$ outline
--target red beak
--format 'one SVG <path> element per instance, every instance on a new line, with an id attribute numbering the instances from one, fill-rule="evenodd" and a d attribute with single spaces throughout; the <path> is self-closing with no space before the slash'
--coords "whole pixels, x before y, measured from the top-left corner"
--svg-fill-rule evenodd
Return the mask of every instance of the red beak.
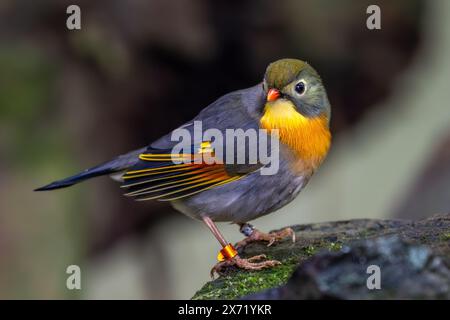
<path id="1" fill-rule="evenodd" d="M 267 101 L 274 101 L 278 99 L 280 95 L 280 92 L 276 89 L 270 88 L 272 89 L 269 89 L 267 96 Z"/>

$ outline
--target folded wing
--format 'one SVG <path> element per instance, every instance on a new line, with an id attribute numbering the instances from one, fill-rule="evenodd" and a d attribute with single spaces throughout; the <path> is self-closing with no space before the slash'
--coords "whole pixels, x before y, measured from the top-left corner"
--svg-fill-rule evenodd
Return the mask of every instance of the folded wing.
<path id="1" fill-rule="evenodd" d="M 172 154 L 170 150 L 150 149 L 146 152 L 139 155 L 139 162 L 124 173 L 123 178 L 124 182 L 122 186 L 127 190 L 126 195 L 141 201 L 148 200 L 172 201 L 193 195 L 209 189 L 235 181 L 243 177 L 246 174 L 231 174 L 227 172 L 225 165 L 214 158 L 214 150 L 212 150 L 209 142 L 204 142 L 199 145 L 191 147 L 191 153 L 176 154 Z"/>

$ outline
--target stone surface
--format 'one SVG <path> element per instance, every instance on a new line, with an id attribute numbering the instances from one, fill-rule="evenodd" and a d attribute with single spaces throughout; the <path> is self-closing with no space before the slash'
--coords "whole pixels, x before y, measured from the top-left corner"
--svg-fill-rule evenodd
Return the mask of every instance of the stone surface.
<path id="1" fill-rule="evenodd" d="M 194 295 L 193 299 L 324 299 L 328 298 L 347 299 L 391 299 L 395 298 L 412 299 L 450 299 L 450 214 L 441 214 L 421 221 L 385 220 L 356 220 L 292 226 L 298 239 L 295 244 L 287 240 L 270 247 L 257 243 L 248 245 L 240 255 L 247 257 L 262 253 L 284 262 L 282 266 L 258 272 L 246 272 L 231 268 L 226 274 L 208 283 Z M 366 283 L 369 276 L 366 268 L 372 264 L 380 267 L 380 279 L 381 289 L 368 290 Z"/>

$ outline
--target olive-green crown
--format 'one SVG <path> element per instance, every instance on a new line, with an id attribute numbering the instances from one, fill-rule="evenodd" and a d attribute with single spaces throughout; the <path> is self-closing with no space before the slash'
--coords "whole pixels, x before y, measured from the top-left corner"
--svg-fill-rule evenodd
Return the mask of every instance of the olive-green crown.
<path id="1" fill-rule="evenodd" d="M 315 75 L 319 78 L 319 76 L 315 70 L 307 63 L 303 61 L 296 59 L 281 59 L 272 63 L 267 67 L 265 75 L 265 80 L 269 88 L 274 88 L 281 89 L 296 79 L 299 73 L 305 69 L 308 69 L 311 73 Z"/>

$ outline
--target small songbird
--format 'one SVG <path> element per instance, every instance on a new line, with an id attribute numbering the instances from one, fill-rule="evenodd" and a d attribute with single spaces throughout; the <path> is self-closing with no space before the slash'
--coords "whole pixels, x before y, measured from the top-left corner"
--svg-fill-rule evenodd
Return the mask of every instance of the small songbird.
<path id="1" fill-rule="evenodd" d="M 214 159 L 217 152 L 211 140 L 195 141 L 187 152 L 173 151 L 178 142 L 173 140 L 172 132 L 146 147 L 119 156 L 114 159 L 62 180 L 57 181 L 35 190 L 40 191 L 67 187 L 87 179 L 103 175 L 110 175 L 121 181 L 126 194 L 138 200 L 150 200 L 169 201 L 174 208 L 188 216 L 204 222 L 222 246 L 218 256 L 219 262 L 211 269 L 211 274 L 221 273 L 229 266 L 250 270 L 259 270 L 279 265 L 279 261 L 266 259 L 263 254 L 245 259 L 239 256 L 237 249 L 253 241 L 266 241 L 270 245 L 289 236 L 295 241 L 295 234 L 289 227 L 278 232 L 262 233 L 247 222 L 275 211 L 293 200 L 307 183 L 324 159 L 330 147 L 331 139 L 329 128 L 331 109 L 324 86 L 317 72 L 306 62 L 295 59 L 282 59 L 272 63 L 267 67 L 263 81 L 255 86 L 224 95 L 201 111 L 193 120 L 178 128 L 194 134 L 195 122 L 201 121 L 203 131 L 214 128 L 225 135 L 226 129 L 261 130 L 278 140 L 278 170 L 273 174 L 261 174 L 262 169 L 267 165 L 258 158 L 256 162 L 206 161 L 205 154 Z M 225 221 L 237 224 L 246 238 L 235 246 L 227 242 L 214 223 Z"/>

